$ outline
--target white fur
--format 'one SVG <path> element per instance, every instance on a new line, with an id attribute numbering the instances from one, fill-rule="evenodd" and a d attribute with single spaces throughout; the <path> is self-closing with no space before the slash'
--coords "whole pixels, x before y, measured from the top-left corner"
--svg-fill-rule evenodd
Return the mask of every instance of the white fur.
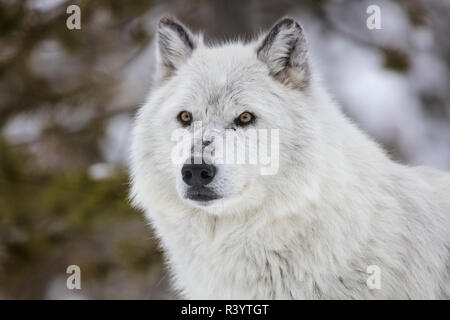
<path id="1" fill-rule="evenodd" d="M 256 49 L 260 42 L 245 44 L 235 42 L 216 47 L 207 47 L 199 40 L 182 65 L 177 59 L 177 68 L 170 76 L 156 84 L 147 103 L 140 109 L 135 126 L 131 160 L 132 194 L 135 205 L 144 209 L 160 240 L 168 261 L 175 288 L 186 298 L 241 299 L 386 299 L 450 298 L 450 175 L 433 169 L 407 167 L 391 161 L 382 149 L 347 119 L 311 75 L 306 89 L 293 88 L 271 74 L 269 66 L 257 56 Z M 175 118 L 181 110 L 188 110 L 206 126 L 224 129 L 243 111 L 252 111 L 257 117 L 257 128 L 280 128 L 280 168 L 277 175 L 263 176 L 247 167 L 227 167 L 226 176 L 218 179 L 218 190 L 227 190 L 223 199 L 206 208 L 184 199 L 177 188 L 180 178 L 180 167 L 172 164 L 170 156 L 174 143 L 170 140 L 171 132 L 181 126 Z M 381 290 L 370 290 L 366 284 L 366 268 L 375 264 L 381 268 Z M 210 101 L 210 95 L 217 95 L 214 105 Z M 275 46 L 285 45 L 274 41 Z"/>

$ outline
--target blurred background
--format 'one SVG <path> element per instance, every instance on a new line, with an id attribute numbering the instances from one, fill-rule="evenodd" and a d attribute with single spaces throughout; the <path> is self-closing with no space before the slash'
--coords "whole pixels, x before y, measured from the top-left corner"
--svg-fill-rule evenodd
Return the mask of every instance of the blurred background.
<path id="1" fill-rule="evenodd" d="M 208 40 L 248 38 L 267 28 L 285 14 L 300 19 L 310 43 L 312 60 L 330 91 L 349 117 L 382 144 L 396 160 L 413 165 L 426 165 L 446 170 L 450 169 L 450 0 L 349 1 L 313 0 L 298 1 L 286 0 L 211 1 L 101 0 L 70 1 L 62 0 L 0 0 L 0 299 L 86 299 L 177 298 L 171 290 L 162 255 L 152 231 L 141 213 L 131 208 L 127 200 L 128 185 L 127 162 L 131 126 L 135 112 L 148 95 L 154 70 L 155 29 L 159 18 L 164 15 L 174 15 L 195 31 L 203 30 Z M 66 267 L 73 264 L 80 266 L 82 290 L 66 289 Z M 81 13 L 81 30 L 68 30 L 66 8 L 72 4 L 80 5 Z M 381 10 L 381 30 L 369 30 L 366 26 L 368 5 L 378 5 Z"/>

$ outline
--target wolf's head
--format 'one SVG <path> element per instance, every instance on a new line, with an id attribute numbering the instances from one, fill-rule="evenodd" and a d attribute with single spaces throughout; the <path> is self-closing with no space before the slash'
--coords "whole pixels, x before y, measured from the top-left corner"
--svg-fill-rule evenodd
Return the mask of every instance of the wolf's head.
<path id="1" fill-rule="evenodd" d="M 218 46 L 205 45 L 201 35 L 195 35 L 180 23 L 171 18 L 162 18 L 159 23 L 158 36 L 158 62 L 155 84 L 149 100 L 141 109 L 137 117 L 132 152 L 133 195 L 136 203 L 145 208 L 157 206 L 181 206 L 203 210 L 216 214 L 236 212 L 260 206 L 275 194 L 279 199 L 287 201 L 301 189 L 315 189 L 306 173 L 314 171 L 317 158 L 313 149 L 317 147 L 318 132 L 314 93 L 305 37 L 301 25 L 292 18 L 285 18 L 276 23 L 269 32 L 250 43 L 233 42 Z M 232 149 L 239 154 L 232 155 L 234 161 L 224 159 Z M 253 151 L 257 162 L 249 160 Z"/>

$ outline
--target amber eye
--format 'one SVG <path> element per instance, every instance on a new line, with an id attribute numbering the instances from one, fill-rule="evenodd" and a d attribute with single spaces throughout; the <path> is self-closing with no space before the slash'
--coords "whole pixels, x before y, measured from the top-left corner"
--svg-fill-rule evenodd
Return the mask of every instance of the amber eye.
<path id="1" fill-rule="evenodd" d="M 235 119 L 235 124 L 238 125 L 243 126 L 247 125 L 251 123 L 255 120 L 255 117 L 251 113 L 246 111 L 246 112 L 241 113 L 238 118 Z"/>
<path id="2" fill-rule="evenodd" d="M 190 112 L 186 111 L 183 111 L 179 113 L 177 119 L 184 125 L 188 125 L 190 124 L 192 120 L 192 116 Z"/>

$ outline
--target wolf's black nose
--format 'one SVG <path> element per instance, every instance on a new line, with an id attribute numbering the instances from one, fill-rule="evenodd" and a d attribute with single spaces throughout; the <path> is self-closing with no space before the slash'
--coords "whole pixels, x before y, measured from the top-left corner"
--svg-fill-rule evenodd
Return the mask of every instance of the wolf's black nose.
<path id="1" fill-rule="evenodd" d="M 215 166 L 203 162 L 200 164 L 196 164 L 192 160 L 190 164 L 184 164 L 181 171 L 183 180 L 185 183 L 191 186 L 195 186 L 199 187 L 204 186 L 210 183 L 213 179 L 215 175 L 216 170 Z"/>

